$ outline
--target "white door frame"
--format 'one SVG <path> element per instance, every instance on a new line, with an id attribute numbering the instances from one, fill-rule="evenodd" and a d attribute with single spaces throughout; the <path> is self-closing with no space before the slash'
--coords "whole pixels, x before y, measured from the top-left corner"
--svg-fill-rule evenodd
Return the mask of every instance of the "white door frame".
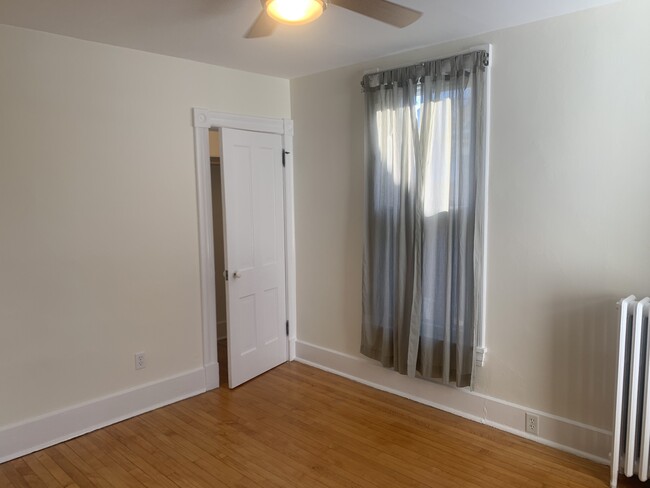
<path id="1" fill-rule="evenodd" d="M 203 360 L 206 378 L 206 391 L 219 387 L 219 368 L 217 352 L 216 302 L 211 185 L 209 142 L 209 128 L 229 128 L 277 134 L 281 135 L 284 150 L 288 152 L 284 169 L 285 253 L 287 312 L 289 323 L 288 345 L 290 362 L 295 359 L 296 323 L 296 269 L 295 246 L 293 165 L 293 121 L 289 119 L 279 119 L 247 116 L 217 112 L 199 108 L 193 108 L 198 215 L 203 343 Z"/>

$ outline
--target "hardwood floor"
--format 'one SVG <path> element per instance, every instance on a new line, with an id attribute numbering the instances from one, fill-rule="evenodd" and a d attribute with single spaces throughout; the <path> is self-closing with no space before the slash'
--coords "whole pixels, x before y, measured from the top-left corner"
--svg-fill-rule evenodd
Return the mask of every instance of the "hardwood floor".
<path id="1" fill-rule="evenodd" d="M 0 465 L 0 487 L 6 487 L 236 487 L 368 487 L 608 487 L 608 468 L 470 421 L 353 382 L 298 363 L 289 363 L 281 366 L 231 391 L 225 387 L 157 410 L 7 463 Z M 643 486 L 640 482 L 621 478 L 620 487 Z"/>

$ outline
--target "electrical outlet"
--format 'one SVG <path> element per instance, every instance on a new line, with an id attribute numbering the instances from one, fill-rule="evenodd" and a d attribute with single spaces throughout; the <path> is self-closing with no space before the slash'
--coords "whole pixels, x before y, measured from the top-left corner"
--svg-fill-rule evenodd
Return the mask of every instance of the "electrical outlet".
<path id="1" fill-rule="evenodd" d="M 146 365 L 145 360 L 145 352 L 135 353 L 135 369 L 137 370 L 145 368 Z"/>
<path id="2" fill-rule="evenodd" d="M 533 435 L 539 435 L 539 416 L 531 413 L 526 413 L 525 416 L 526 428 L 526 432 Z"/>

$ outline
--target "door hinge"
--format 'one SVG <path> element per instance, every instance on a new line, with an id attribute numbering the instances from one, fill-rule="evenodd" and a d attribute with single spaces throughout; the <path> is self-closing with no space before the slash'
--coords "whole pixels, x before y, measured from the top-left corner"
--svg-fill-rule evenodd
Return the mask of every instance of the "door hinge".
<path id="1" fill-rule="evenodd" d="M 285 167 L 286 163 L 286 155 L 290 153 L 283 149 L 282 152 L 282 166 Z"/>
<path id="2" fill-rule="evenodd" d="M 289 322 L 287 319 L 286 324 L 286 335 L 288 338 L 289 334 Z"/>

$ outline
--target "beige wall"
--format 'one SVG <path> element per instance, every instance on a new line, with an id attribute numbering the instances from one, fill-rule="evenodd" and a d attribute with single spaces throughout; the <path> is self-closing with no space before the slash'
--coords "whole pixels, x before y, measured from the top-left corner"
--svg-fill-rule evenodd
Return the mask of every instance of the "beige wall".
<path id="1" fill-rule="evenodd" d="M 0 25 L 0 427 L 202 366 L 202 345 L 197 210 L 191 107 L 197 106 L 225 112 L 275 117 L 290 117 L 289 81 Z M 146 351 L 147 368 L 135 372 L 133 353 Z"/>
<path id="2" fill-rule="evenodd" d="M 478 373 L 477 390 L 497 398 L 608 429 L 611 421 L 616 299 L 631 293 L 644 296 L 650 293 L 650 207 L 647 188 L 650 180 L 650 99 L 646 85 L 650 75 L 650 32 L 644 20 L 650 18 L 650 1 L 632 0 L 613 5 L 319 74 L 291 81 L 292 112 L 295 123 L 298 339 L 347 354 L 359 355 L 361 317 L 363 100 L 359 82 L 365 70 L 393 67 L 443 56 L 487 42 L 494 45 L 491 135 L 487 325 L 487 363 Z"/>

